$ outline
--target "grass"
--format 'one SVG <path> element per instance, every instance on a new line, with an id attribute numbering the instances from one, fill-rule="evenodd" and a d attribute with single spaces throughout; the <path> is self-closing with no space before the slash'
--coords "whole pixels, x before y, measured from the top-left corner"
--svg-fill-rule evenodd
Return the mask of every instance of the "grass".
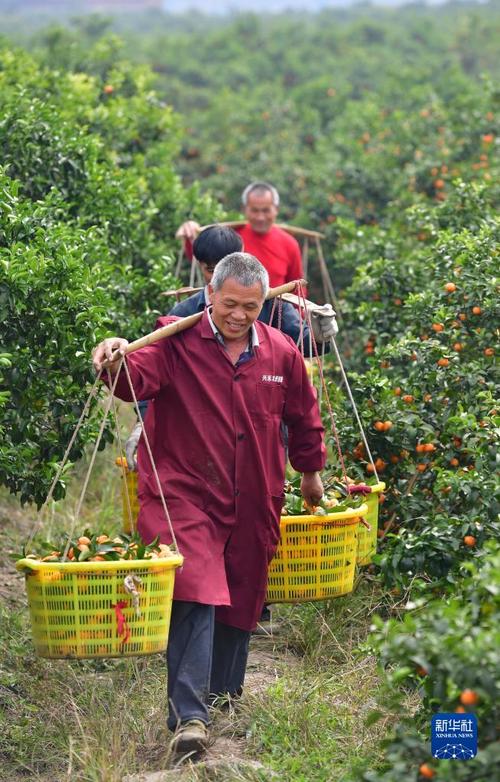
<path id="1" fill-rule="evenodd" d="M 9 557 L 16 557 L 33 524 L 33 509 L 21 510 L 12 497 L 0 492 L 1 566 L 5 584 L 0 602 L 0 780 L 11 782 L 121 782 L 129 774 L 166 768 L 169 763 L 165 663 L 162 657 L 115 660 L 55 661 L 37 658 L 33 652 L 21 576 L 15 576 Z M 375 767 L 381 757 L 379 743 L 388 732 L 392 718 L 389 711 L 376 725 L 366 726 L 365 719 L 383 688 L 373 658 L 356 650 L 367 634 L 373 612 L 382 609 L 384 602 L 376 581 L 365 576 L 353 594 L 329 602 L 277 607 L 274 612 L 281 629 L 274 638 L 254 638 L 252 648 L 271 652 L 276 662 L 265 674 L 266 686 L 247 690 L 237 709 L 228 716 L 216 716 L 213 735 L 228 741 L 228 757 L 224 757 L 224 743 L 215 764 L 190 766 L 181 777 L 192 782 L 260 782 L 279 778 L 285 782 L 329 782 L 355 779 L 359 769 Z M 100 453 L 78 530 L 87 526 L 107 532 L 119 531 L 122 517 L 119 472 L 114 465 L 114 456 L 109 449 Z M 84 470 L 79 464 L 65 500 L 56 506 L 42 531 L 44 537 L 55 538 L 70 526 Z M 246 765 L 244 759 L 262 763 L 262 768 Z"/>

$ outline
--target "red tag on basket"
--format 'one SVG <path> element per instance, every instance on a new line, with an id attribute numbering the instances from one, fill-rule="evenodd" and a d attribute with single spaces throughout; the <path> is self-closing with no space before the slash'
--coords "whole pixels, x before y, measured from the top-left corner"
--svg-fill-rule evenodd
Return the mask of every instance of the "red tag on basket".
<path id="1" fill-rule="evenodd" d="M 129 640 L 131 632 L 124 615 L 122 609 L 128 606 L 126 601 L 120 601 L 111 606 L 114 608 L 117 621 L 117 636 L 119 637 L 123 636 L 121 641 L 121 645 L 123 645 Z"/>

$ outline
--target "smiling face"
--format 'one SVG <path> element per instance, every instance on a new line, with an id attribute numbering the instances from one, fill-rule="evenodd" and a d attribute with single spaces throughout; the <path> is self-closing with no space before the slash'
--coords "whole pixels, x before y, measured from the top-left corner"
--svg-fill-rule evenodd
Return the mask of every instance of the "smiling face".
<path id="1" fill-rule="evenodd" d="M 228 278 L 223 283 L 220 289 L 215 292 L 209 284 L 209 294 L 212 305 L 212 320 L 225 340 L 241 340 L 246 337 L 252 325 L 260 313 L 264 302 L 264 297 L 261 284 L 257 283 L 248 287 L 242 285 L 233 278 Z"/>
<path id="2" fill-rule="evenodd" d="M 253 230 L 258 233 L 264 234 L 268 232 L 271 228 L 276 219 L 278 212 L 278 208 L 274 205 L 271 191 L 253 191 L 248 196 L 244 211 L 245 216 Z"/>

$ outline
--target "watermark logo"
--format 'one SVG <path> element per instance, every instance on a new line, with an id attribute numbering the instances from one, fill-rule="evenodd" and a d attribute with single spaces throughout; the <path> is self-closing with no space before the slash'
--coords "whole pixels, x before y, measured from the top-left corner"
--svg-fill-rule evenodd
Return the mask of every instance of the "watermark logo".
<path id="1" fill-rule="evenodd" d="M 433 757 L 442 760 L 469 760 L 477 755 L 477 718 L 475 714 L 439 713 L 432 717 L 431 726 L 431 749 Z"/>

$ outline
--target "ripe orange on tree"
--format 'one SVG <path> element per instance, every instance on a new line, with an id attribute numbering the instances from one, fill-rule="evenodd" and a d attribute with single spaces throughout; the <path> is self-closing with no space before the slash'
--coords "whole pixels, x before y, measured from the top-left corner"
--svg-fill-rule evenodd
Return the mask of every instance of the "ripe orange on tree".
<path id="1" fill-rule="evenodd" d="M 377 470 L 377 471 L 381 472 L 385 470 L 387 464 L 382 458 L 378 457 L 375 462 L 375 466 Z"/>
<path id="2" fill-rule="evenodd" d="M 495 353 L 494 348 L 493 348 L 489 347 L 491 348 L 486 348 L 484 351 L 484 355 L 488 357 L 490 357 L 494 355 Z"/>
<path id="3" fill-rule="evenodd" d="M 413 402 L 414 400 L 414 399 L 413 395 L 407 394 L 405 395 L 403 395 L 402 399 L 405 403 L 409 404 Z"/>
<path id="4" fill-rule="evenodd" d="M 396 387 L 393 392 L 395 396 L 400 396 L 402 392 L 402 389 L 400 387 Z"/>
<path id="5" fill-rule="evenodd" d="M 456 291 L 456 284 L 452 282 L 447 282 L 444 287 L 445 291 L 450 293 Z"/>
<path id="6" fill-rule="evenodd" d="M 452 457 L 454 458 L 450 459 L 450 465 L 454 467 L 458 467 L 459 465 L 459 461 L 456 457 Z"/>
<path id="7" fill-rule="evenodd" d="M 419 463 L 416 465 L 417 471 L 422 472 L 423 472 L 427 469 L 428 465 L 425 463 Z"/>
<path id="8" fill-rule="evenodd" d="M 444 329 L 444 325 L 441 323 L 433 323 L 431 327 L 435 332 L 442 332 Z"/>
<path id="9" fill-rule="evenodd" d="M 420 453 L 425 452 L 425 444 L 421 443 L 417 444 L 415 449 L 417 453 Z"/>
<path id="10" fill-rule="evenodd" d="M 374 426 L 375 430 L 381 432 L 385 430 L 385 427 L 384 422 L 380 421 L 375 421 Z"/>
<path id="11" fill-rule="evenodd" d="M 437 362 L 438 366 L 445 367 L 449 366 L 449 359 L 445 358 L 440 358 Z"/>
<path id="12" fill-rule="evenodd" d="M 435 776 L 435 772 L 428 764 L 424 763 L 420 765 L 419 769 L 419 773 L 423 778 L 427 779 L 431 779 Z"/>
<path id="13" fill-rule="evenodd" d="M 472 309 L 472 313 L 475 315 L 480 315 L 482 311 L 481 307 L 476 305 Z"/>
<path id="14" fill-rule="evenodd" d="M 479 697 L 476 691 L 469 689 L 464 689 L 460 695 L 460 702 L 465 706 L 469 706 L 476 705 L 479 701 Z"/>
<path id="15" fill-rule="evenodd" d="M 474 547 L 476 543 L 476 537 L 472 535 L 467 535 L 465 536 L 464 536 L 463 540 L 466 546 L 470 547 Z"/>
<path id="16" fill-rule="evenodd" d="M 453 349 L 458 352 L 459 352 L 464 349 L 462 348 L 464 347 L 462 343 L 458 342 L 455 342 L 453 345 Z"/>

